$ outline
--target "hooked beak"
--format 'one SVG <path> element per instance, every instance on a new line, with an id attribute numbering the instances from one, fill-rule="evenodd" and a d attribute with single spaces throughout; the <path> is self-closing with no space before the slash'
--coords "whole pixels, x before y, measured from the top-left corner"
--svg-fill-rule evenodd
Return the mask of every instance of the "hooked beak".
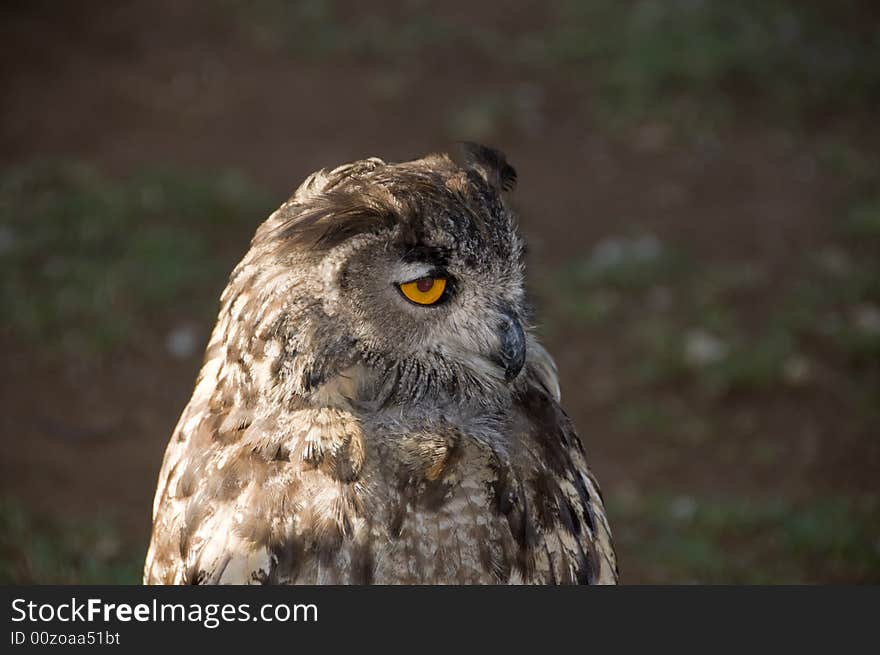
<path id="1" fill-rule="evenodd" d="M 505 380 L 509 382 L 515 378 L 524 365 L 526 354 L 526 340 L 524 331 L 520 322 L 513 314 L 505 312 L 498 329 L 498 334 L 501 347 L 498 358 L 505 371 Z"/>

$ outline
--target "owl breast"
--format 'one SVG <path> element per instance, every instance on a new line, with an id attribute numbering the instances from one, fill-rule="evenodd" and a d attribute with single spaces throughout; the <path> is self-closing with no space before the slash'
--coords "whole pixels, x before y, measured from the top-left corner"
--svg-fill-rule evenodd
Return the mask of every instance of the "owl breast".
<path id="1" fill-rule="evenodd" d="M 297 506 L 301 519 L 295 538 L 270 556 L 270 579 L 274 582 L 305 584 L 472 584 L 609 582 L 616 574 L 601 498 L 586 467 L 579 468 L 576 448 L 571 453 L 561 432 L 554 448 L 535 440 L 533 421 L 517 409 L 505 416 L 477 417 L 454 424 L 439 415 L 408 418 L 392 411 L 362 421 L 348 414 L 348 428 L 338 430 L 320 449 L 312 448 L 312 473 L 321 476 L 319 492 L 305 492 Z M 295 555 L 285 557 L 293 542 Z M 540 401 L 552 404 L 553 400 L 542 395 Z M 546 462 L 550 450 L 555 462 Z M 321 462 L 313 455 L 321 449 Z"/>
<path id="2" fill-rule="evenodd" d="M 601 498 L 572 438 L 562 430 L 549 434 L 521 409 L 514 408 L 505 417 L 479 417 L 454 424 L 439 415 L 409 419 L 395 411 L 363 418 L 348 410 L 301 410 L 287 417 L 276 415 L 256 421 L 225 443 L 196 425 L 191 434 L 181 433 L 180 447 L 200 454 L 196 457 L 182 456 L 171 472 L 154 529 L 145 577 L 148 582 L 177 583 L 373 584 L 613 583 L 617 571 Z M 539 393 L 534 403 L 555 403 L 551 398 Z"/>

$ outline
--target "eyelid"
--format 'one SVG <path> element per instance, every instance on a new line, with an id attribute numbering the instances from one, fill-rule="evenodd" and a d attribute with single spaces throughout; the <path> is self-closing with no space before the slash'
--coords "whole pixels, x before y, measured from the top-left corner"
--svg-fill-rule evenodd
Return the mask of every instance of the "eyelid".
<path id="1" fill-rule="evenodd" d="M 432 268 L 419 275 L 402 281 L 397 284 L 406 284 L 427 278 L 443 279 L 448 281 L 450 275 L 445 271 L 438 268 Z"/>
<path id="2" fill-rule="evenodd" d="M 411 263 L 403 263 L 398 265 L 393 275 L 393 279 L 396 284 L 403 284 L 426 277 L 429 277 L 436 274 L 436 266 L 423 262 L 415 262 Z"/>

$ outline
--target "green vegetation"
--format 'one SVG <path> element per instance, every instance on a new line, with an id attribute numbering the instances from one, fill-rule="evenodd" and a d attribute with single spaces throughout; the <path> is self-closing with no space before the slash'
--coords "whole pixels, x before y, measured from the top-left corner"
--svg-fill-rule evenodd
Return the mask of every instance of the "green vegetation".
<path id="1" fill-rule="evenodd" d="M 606 238 L 587 257 L 562 265 L 538 292 L 568 321 L 576 321 L 600 337 L 616 325 L 628 326 L 624 332 L 611 337 L 618 345 L 622 369 L 631 371 L 630 384 L 654 386 L 691 381 L 714 397 L 737 391 L 767 391 L 810 382 L 810 359 L 821 359 L 826 366 L 845 369 L 854 363 L 864 367 L 852 373 L 858 381 L 868 382 L 880 363 L 880 267 L 870 251 L 860 252 L 865 239 L 870 239 L 870 218 L 863 218 L 855 241 L 850 232 L 838 243 L 831 243 L 824 253 L 805 252 L 781 286 L 749 263 L 701 267 L 680 248 L 671 248 L 650 236 Z M 756 313 L 754 302 L 768 298 L 776 300 L 760 303 L 762 309 Z M 872 217 L 870 205 L 859 216 Z"/>
<path id="2" fill-rule="evenodd" d="M 123 179 L 113 179 L 83 164 L 67 162 L 39 162 L 0 172 L 0 302 L 6 309 L 0 322 L 23 336 L 71 350 L 100 353 L 142 331 L 154 313 L 186 300 L 183 316 L 191 319 L 212 311 L 224 279 L 234 260 L 221 237 L 235 234 L 241 244 L 268 212 L 271 202 L 239 176 L 228 172 L 215 177 L 165 170 L 146 171 Z"/>
<path id="3" fill-rule="evenodd" d="M 641 574 L 658 583 L 752 584 L 830 582 L 880 582 L 880 503 L 876 497 L 851 499 L 832 496 L 801 503 L 780 499 L 719 499 L 656 495 L 649 498 L 625 501 L 608 498 L 611 521 L 620 526 L 615 535 L 619 549 L 629 552 L 638 552 L 641 565 L 649 568 Z"/>
<path id="4" fill-rule="evenodd" d="M 574 86 L 592 92 L 590 104 L 608 124 L 620 126 L 635 121 L 663 119 L 690 130 L 697 126 L 710 127 L 750 111 L 800 122 L 832 110 L 861 112 L 880 101 L 880 30 L 859 18 L 865 3 L 855 0 L 828 3 L 779 0 L 737 2 L 677 0 L 571 0 L 548 9 L 546 20 L 515 34 L 434 16 L 428 2 L 406 2 L 393 14 L 379 10 L 354 15 L 329 0 L 290 3 L 277 0 L 261 0 L 246 6 L 222 0 L 217 9 L 234 12 L 246 38 L 260 47 L 312 57 L 336 55 L 363 56 L 390 61 L 447 48 L 493 63 L 514 64 L 524 70 L 541 74 L 551 70 L 563 72 Z M 467 111 L 498 112 L 482 101 Z"/>
<path id="5" fill-rule="evenodd" d="M 259 0 L 247 4 L 220 0 L 217 8 L 235 13 L 240 28 L 246 39 L 260 47 L 278 52 L 289 52 L 299 56 L 314 58 L 338 54 L 391 58 L 413 54 L 457 38 L 459 30 L 447 23 L 433 18 L 426 3 L 414 2 L 402 21 L 395 21 L 375 11 L 369 11 L 355 18 L 330 0 L 307 0 L 295 2 L 280 0 Z"/>
<path id="6" fill-rule="evenodd" d="M 98 519 L 89 520 L 73 519 L 62 521 L 34 515 L 28 512 L 21 503 L 8 498 L 0 500 L 0 584 L 137 584 L 140 580 L 144 554 L 135 552 L 121 540 L 112 522 Z"/>
<path id="7" fill-rule="evenodd" d="M 716 122 L 760 105 L 788 119 L 798 119 L 828 110 L 861 110 L 880 99 L 880 31 L 869 25 L 859 25 L 858 2 L 852 0 L 834 3 L 751 0 L 735 3 L 718 0 L 643 0 L 633 3 L 610 0 L 568 3 L 560 25 L 551 29 L 546 43 L 551 55 L 559 60 L 589 66 L 591 77 L 597 82 L 607 115 L 617 121 L 663 117 L 685 123 L 691 121 Z"/>

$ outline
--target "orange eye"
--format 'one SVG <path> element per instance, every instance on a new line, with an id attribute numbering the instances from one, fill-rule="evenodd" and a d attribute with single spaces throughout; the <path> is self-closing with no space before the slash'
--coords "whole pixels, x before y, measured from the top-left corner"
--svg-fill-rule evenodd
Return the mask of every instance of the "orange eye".
<path id="1" fill-rule="evenodd" d="M 443 295 L 447 283 L 445 278 L 438 278 L 426 277 L 399 285 L 400 290 L 407 299 L 417 304 L 424 305 L 431 305 L 437 302 Z"/>

